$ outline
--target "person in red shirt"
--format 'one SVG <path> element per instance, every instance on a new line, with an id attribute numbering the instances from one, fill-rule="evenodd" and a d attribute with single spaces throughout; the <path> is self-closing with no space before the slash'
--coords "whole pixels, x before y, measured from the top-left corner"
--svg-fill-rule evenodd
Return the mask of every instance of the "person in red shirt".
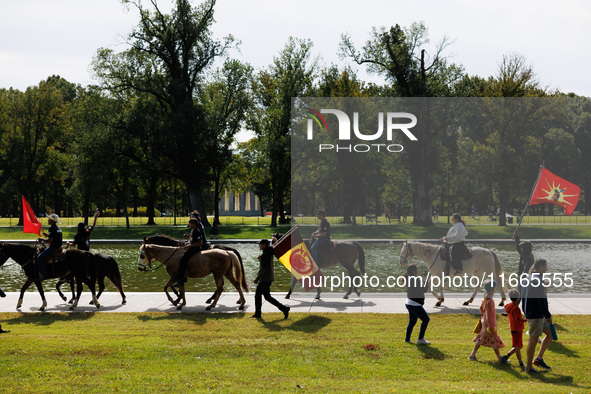
<path id="1" fill-rule="evenodd" d="M 512 347 L 506 355 L 501 357 L 504 364 L 507 363 L 511 355 L 516 354 L 520 367 L 525 368 L 526 366 L 522 360 L 521 354 L 521 350 L 523 346 L 522 341 L 522 336 L 524 328 L 524 324 L 527 320 L 522 317 L 522 313 L 519 307 L 520 293 L 517 289 L 511 289 L 508 294 L 512 302 L 504 306 L 508 316 L 512 338 Z"/>

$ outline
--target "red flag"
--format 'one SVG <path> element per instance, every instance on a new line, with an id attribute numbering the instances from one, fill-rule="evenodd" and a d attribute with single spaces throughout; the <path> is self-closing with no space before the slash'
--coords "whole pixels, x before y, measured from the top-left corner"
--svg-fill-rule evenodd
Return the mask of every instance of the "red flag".
<path id="1" fill-rule="evenodd" d="M 41 237 L 42 226 L 41 222 L 37 218 L 24 196 L 22 196 L 23 212 L 23 233 L 32 233 L 37 234 Z"/>
<path id="2" fill-rule="evenodd" d="M 557 176 L 543 167 L 530 202 L 531 205 L 546 203 L 551 203 L 563 207 L 565 215 L 571 216 L 578 202 L 581 190 L 580 187 Z"/>

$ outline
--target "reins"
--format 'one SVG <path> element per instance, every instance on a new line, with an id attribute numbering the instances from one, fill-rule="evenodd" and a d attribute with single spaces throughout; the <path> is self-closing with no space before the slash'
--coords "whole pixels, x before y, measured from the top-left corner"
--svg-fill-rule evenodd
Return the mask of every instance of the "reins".
<path id="1" fill-rule="evenodd" d="M 152 260 L 156 260 L 157 259 L 151 257 L 151 255 L 147 249 L 144 249 L 144 251 L 148 260 L 148 263 L 150 267 L 149 272 L 152 272 L 158 269 L 163 267 L 182 246 L 179 245 L 179 246 L 175 248 L 171 254 L 169 255 L 167 259 L 162 262 L 161 261 L 161 265 L 155 268 L 152 268 L 151 263 L 152 265 Z M 146 268 L 148 267 L 140 264 L 141 267 L 142 265 L 145 269 Z"/>

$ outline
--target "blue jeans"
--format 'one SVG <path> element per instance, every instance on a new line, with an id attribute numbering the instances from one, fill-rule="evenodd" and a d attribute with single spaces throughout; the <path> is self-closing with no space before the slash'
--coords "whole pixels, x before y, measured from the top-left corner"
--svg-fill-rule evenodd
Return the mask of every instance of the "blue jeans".
<path id="1" fill-rule="evenodd" d="M 311 246 L 311 250 L 310 250 L 312 257 L 317 264 L 318 264 L 318 249 L 323 245 L 325 245 L 329 243 L 329 239 L 327 238 L 317 238 L 313 244 Z"/>
<path id="2" fill-rule="evenodd" d="M 49 256 L 55 252 L 56 248 L 50 245 L 42 252 L 37 256 L 37 261 L 38 269 L 44 279 L 48 277 L 47 264 L 46 260 Z"/>
<path id="3" fill-rule="evenodd" d="M 417 306 L 405 305 L 409 313 L 409 322 L 407 327 L 405 340 L 409 342 L 413 329 L 416 324 L 419 318 L 422 322 L 418 338 L 423 339 L 430 319 L 428 315 L 423 306 Z"/>

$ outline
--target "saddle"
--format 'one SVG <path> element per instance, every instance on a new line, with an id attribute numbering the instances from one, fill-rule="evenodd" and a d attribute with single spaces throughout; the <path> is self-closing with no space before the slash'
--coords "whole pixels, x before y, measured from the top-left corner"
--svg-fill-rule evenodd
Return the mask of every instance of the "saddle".
<path id="1" fill-rule="evenodd" d="M 336 241 L 331 240 L 325 245 L 323 245 L 319 247 L 318 252 L 318 260 L 324 262 L 324 261 L 328 261 L 330 260 L 332 256 L 332 252 L 336 249 Z"/>
<path id="2" fill-rule="evenodd" d="M 60 247 L 49 256 L 48 255 L 47 261 L 46 259 L 48 265 L 56 263 L 62 260 L 65 256 L 65 251 L 63 247 Z M 47 247 L 44 246 L 40 248 L 39 249 L 36 255 L 37 255 L 41 252 Z M 36 257 L 35 260 L 36 262 Z"/>
<path id="3" fill-rule="evenodd" d="M 466 246 L 458 251 L 453 250 L 454 244 L 444 244 L 441 249 L 440 254 L 440 258 L 446 262 L 444 270 L 445 277 L 449 275 L 452 266 L 457 271 L 462 271 L 462 261 L 468 259 L 472 257 L 472 250 Z M 454 255 L 455 259 L 452 260 L 452 254 Z"/>

